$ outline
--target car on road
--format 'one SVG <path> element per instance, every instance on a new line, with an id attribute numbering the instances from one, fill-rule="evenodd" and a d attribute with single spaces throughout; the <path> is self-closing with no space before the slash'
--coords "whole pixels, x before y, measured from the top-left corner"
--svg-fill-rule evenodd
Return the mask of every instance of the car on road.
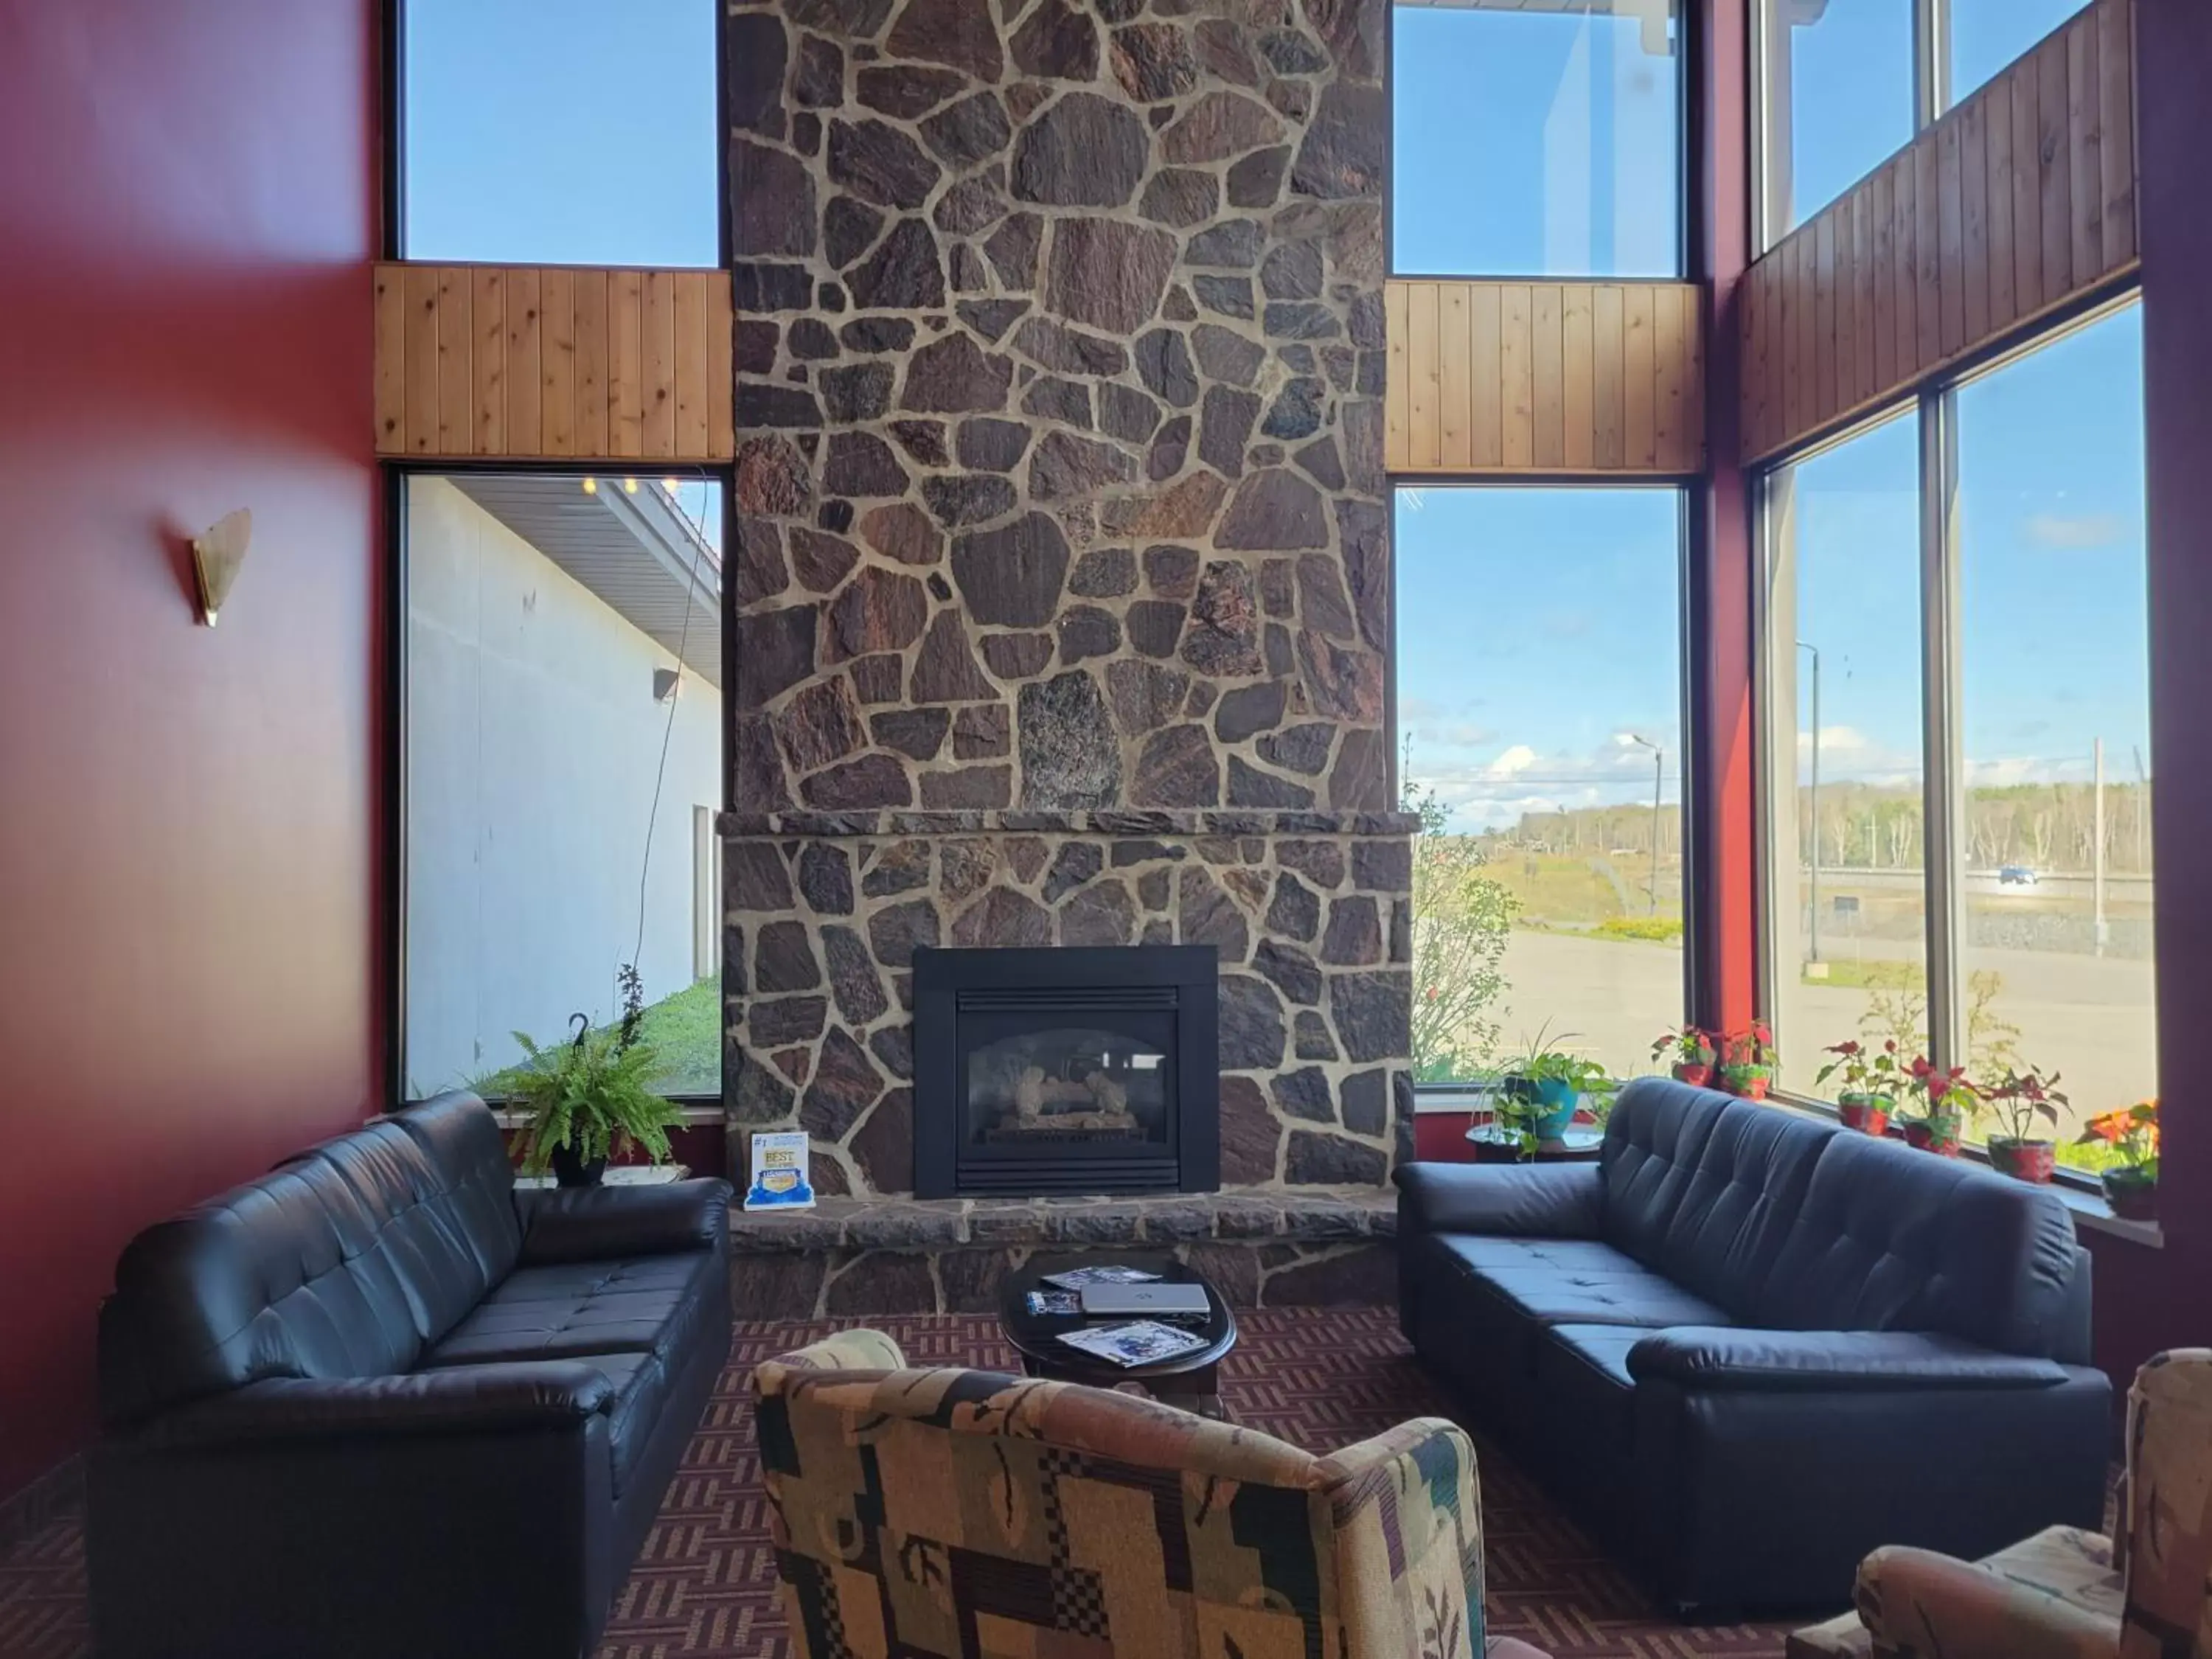
<path id="1" fill-rule="evenodd" d="M 2014 864 L 2002 866 L 1998 872 L 1998 880 L 2001 885 L 2033 887 L 2039 884 L 2039 876 L 2033 867 Z"/>

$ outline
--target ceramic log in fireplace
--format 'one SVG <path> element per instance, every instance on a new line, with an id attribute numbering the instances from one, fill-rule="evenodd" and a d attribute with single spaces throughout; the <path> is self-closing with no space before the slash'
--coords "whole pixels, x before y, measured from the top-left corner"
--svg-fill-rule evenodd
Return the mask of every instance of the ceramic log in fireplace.
<path id="1" fill-rule="evenodd" d="M 1214 1191 L 1218 1184 L 1218 963 L 1212 946 L 1146 946 L 1093 948 L 917 950 L 914 957 L 915 1191 L 918 1196 L 1046 1196 Z"/>

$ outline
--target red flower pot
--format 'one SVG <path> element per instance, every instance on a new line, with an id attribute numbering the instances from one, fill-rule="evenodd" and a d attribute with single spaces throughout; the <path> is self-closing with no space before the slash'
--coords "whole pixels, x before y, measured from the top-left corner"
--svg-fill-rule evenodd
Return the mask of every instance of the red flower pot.
<path id="1" fill-rule="evenodd" d="M 1906 1126 L 1905 1133 L 1908 1145 L 1917 1149 L 1932 1152 L 1947 1158 L 1957 1158 L 1960 1153 L 1960 1143 L 1955 1134 L 1951 1134 L 1938 1141 L 1929 1126 L 1924 1123 L 1913 1123 Z"/>
<path id="2" fill-rule="evenodd" d="M 1858 1095 L 1844 1097 L 1839 1100 L 1838 1108 L 1838 1120 L 1845 1127 L 1877 1137 L 1886 1135 L 1891 1103 L 1882 1097 Z"/>
<path id="3" fill-rule="evenodd" d="M 1721 1069 L 1722 1085 L 1729 1092 L 1741 1098 L 1755 1102 L 1765 1099 L 1771 1078 L 1771 1069 L 1762 1066 L 1723 1066 Z"/>
<path id="4" fill-rule="evenodd" d="M 2055 1145 L 2049 1141 L 2033 1140 L 1991 1139 L 1988 1148 L 1990 1163 L 2000 1173 L 2035 1185 L 2051 1182 L 2056 1165 Z"/>
<path id="5" fill-rule="evenodd" d="M 1710 1086 L 1712 1081 L 1714 1068 L 1711 1065 L 1686 1062 L 1676 1062 L 1672 1068 L 1672 1075 L 1677 1080 L 1696 1086 Z"/>

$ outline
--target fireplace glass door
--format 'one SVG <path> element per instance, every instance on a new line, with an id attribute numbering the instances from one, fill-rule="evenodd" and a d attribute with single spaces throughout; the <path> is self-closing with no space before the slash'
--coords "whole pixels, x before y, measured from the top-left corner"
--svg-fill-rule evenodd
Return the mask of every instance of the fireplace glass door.
<path id="1" fill-rule="evenodd" d="M 1115 1158 L 1172 1145 L 1175 1013 L 1167 1010 L 1133 1009 L 1073 1012 L 1041 1018 L 1034 1012 L 981 1012 L 964 1021 L 962 1087 L 963 1157 L 991 1159 L 1044 1153 L 1052 1158 L 1083 1158 L 1093 1151 Z"/>

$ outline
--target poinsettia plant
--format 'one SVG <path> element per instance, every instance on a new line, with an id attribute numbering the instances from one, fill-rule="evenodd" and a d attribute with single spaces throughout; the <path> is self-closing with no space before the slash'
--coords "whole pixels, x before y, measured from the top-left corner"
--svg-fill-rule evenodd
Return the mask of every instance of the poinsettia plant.
<path id="1" fill-rule="evenodd" d="M 1728 1034 L 1723 1040 L 1723 1065 L 1731 1067 L 1763 1067 L 1771 1071 L 1779 1062 L 1771 1028 L 1764 1021 L 1754 1021 L 1747 1030 Z"/>
<path id="2" fill-rule="evenodd" d="M 2159 1102 L 2154 1097 L 2091 1118 L 2076 1138 L 2076 1144 L 2108 1146 L 2124 1169 L 2144 1171 L 2154 1179 L 2160 1152 Z"/>
<path id="3" fill-rule="evenodd" d="M 2056 1072 L 2046 1077 L 2038 1068 L 2031 1066 L 2023 1071 L 2008 1068 L 2002 1079 L 1979 1092 L 1992 1109 L 2002 1133 L 1991 1138 L 2027 1144 L 2050 1139 L 2036 1133 L 2039 1122 L 2055 1130 L 2061 1120 L 2060 1109 L 2070 1104 L 2068 1096 L 2056 1087 L 2061 1079 Z"/>
<path id="4" fill-rule="evenodd" d="M 1685 1024 L 1677 1030 L 1665 1031 L 1653 1042 L 1650 1052 L 1655 1061 L 1672 1054 L 1674 1065 L 1711 1066 L 1717 1062 L 1717 1050 L 1713 1035 L 1693 1024 Z"/>
<path id="5" fill-rule="evenodd" d="M 1921 1109 L 1909 1116 L 1908 1124 L 1921 1128 L 1929 1142 L 1941 1149 L 1956 1146 L 1966 1123 L 1979 1109 L 1980 1091 L 1960 1066 L 1939 1068 L 1924 1055 L 1915 1055 L 1905 1069 L 1905 1088 L 1909 1097 L 1918 1101 Z"/>
<path id="6" fill-rule="evenodd" d="M 1816 1073 L 1816 1085 L 1825 1085 L 1832 1076 L 1841 1075 L 1844 1094 L 1893 1098 L 1906 1082 L 1906 1071 L 1899 1058 L 1898 1043 L 1892 1038 L 1877 1048 L 1852 1039 L 1827 1048 L 1823 1052 L 1838 1056 Z"/>

